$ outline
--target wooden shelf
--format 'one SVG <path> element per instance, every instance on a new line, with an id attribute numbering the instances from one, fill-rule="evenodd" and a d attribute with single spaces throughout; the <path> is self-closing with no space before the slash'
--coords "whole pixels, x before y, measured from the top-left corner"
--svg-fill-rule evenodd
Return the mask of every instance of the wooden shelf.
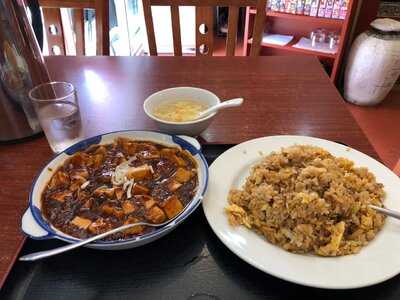
<path id="1" fill-rule="evenodd" d="M 338 83 L 341 73 L 343 58 L 345 50 L 349 43 L 349 38 L 351 30 L 351 25 L 355 16 L 359 1 L 357 0 L 346 0 L 347 6 L 347 13 L 345 19 L 335 19 L 293 14 L 276 11 L 267 9 L 258 13 L 265 14 L 267 19 L 264 30 L 272 34 L 294 35 L 294 38 L 288 45 L 282 46 L 266 43 L 261 43 L 261 55 L 273 55 L 302 54 L 311 55 L 317 57 L 325 65 L 332 82 Z M 303 37 L 309 36 L 310 32 L 317 28 L 323 28 L 331 32 L 336 32 L 340 33 L 340 42 L 336 53 L 334 54 L 317 51 L 313 49 L 306 49 L 294 48 L 293 45 Z M 250 54 L 250 41 L 253 31 L 254 24 L 257 11 L 254 6 L 246 9 L 246 18 L 244 31 L 243 48 L 243 55 L 246 56 Z"/>
<path id="2" fill-rule="evenodd" d="M 321 24 L 321 25 L 326 24 L 332 25 L 338 27 L 342 26 L 344 20 L 340 19 L 325 18 L 319 17 L 314 17 L 305 15 L 301 15 L 285 13 L 272 11 L 268 11 L 267 10 L 266 15 L 270 17 L 282 18 L 301 21 L 304 22 L 313 22 Z M 253 9 L 249 9 L 251 14 L 255 14 L 257 10 Z"/>
<path id="3" fill-rule="evenodd" d="M 284 46 L 266 43 L 261 43 L 261 46 L 267 48 L 272 48 L 295 52 L 312 55 L 317 56 L 323 58 L 335 59 L 336 58 L 336 54 L 325 53 L 323 52 L 310 50 L 308 49 L 296 48 L 292 46 L 298 41 L 295 39 L 288 44 Z M 250 45 L 252 42 L 251 38 L 248 42 Z"/>

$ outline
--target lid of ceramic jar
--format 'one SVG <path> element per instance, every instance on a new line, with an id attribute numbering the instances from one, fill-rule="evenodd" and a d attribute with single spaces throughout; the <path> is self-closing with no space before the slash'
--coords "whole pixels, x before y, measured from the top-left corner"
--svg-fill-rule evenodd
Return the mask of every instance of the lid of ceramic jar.
<path id="1" fill-rule="evenodd" d="M 380 19 L 375 19 L 374 21 L 370 23 L 370 26 L 375 29 L 386 32 L 400 32 L 400 22 L 393 19 L 387 18 L 378 18 Z"/>

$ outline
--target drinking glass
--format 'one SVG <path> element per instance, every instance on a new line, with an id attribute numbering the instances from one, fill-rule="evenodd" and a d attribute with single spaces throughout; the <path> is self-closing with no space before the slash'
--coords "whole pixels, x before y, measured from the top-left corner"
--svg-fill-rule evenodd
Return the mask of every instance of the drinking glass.
<path id="1" fill-rule="evenodd" d="M 340 36 L 339 35 L 337 32 L 330 32 L 328 35 L 329 48 L 332 49 L 334 49 L 339 43 Z"/>
<path id="2" fill-rule="evenodd" d="M 325 29 L 321 28 L 318 28 L 311 32 L 310 37 L 311 41 L 311 45 L 312 47 L 316 47 L 316 45 L 320 43 L 324 43 L 326 40 L 327 35 L 327 31 Z"/>
<path id="3" fill-rule="evenodd" d="M 39 121 L 51 148 L 55 153 L 59 153 L 78 141 L 82 139 L 81 121 L 77 96 L 76 90 L 71 83 L 63 82 L 50 82 L 36 86 L 28 93 L 38 116 Z"/>

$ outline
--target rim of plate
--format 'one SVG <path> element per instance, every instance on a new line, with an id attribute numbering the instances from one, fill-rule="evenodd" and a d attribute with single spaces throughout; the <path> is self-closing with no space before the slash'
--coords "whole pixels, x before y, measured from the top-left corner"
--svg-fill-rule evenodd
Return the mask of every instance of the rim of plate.
<path id="1" fill-rule="evenodd" d="M 190 143 L 178 136 L 157 131 L 143 130 L 120 130 L 97 135 L 77 142 L 61 152 L 57 154 L 47 161 L 37 174 L 32 183 L 29 195 L 29 208 L 31 211 L 34 219 L 41 228 L 48 232 L 48 235 L 36 239 L 44 239 L 52 237 L 69 242 L 77 242 L 83 240 L 81 239 L 75 238 L 53 227 L 43 216 L 41 210 L 33 204 L 33 192 L 37 183 L 37 181 L 49 164 L 58 158 L 61 154 L 66 154 L 72 150 L 75 152 L 81 148 L 77 146 L 82 145 L 91 144 L 100 142 L 101 138 L 104 136 L 130 132 L 135 133 L 141 132 L 144 133 L 153 133 L 170 137 L 173 143 L 190 152 L 194 156 L 199 155 L 200 160 L 205 168 L 204 181 L 204 185 L 197 198 L 193 198 L 187 207 L 187 211 L 183 213 L 176 219 L 162 228 L 146 234 L 122 240 L 108 241 L 96 241 L 91 244 L 96 245 L 106 245 L 115 246 L 150 239 L 161 234 L 178 225 L 182 222 L 197 208 L 204 197 L 205 192 L 207 191 L 209 174 L 208 165 L 207 161 L 202 153 L 201 148 L 197 149 Z M 190 150 L 195 151 L 194 155 Z"/>
<path id="2" fill-rule="evenodd" d="M 202 207 L 208 223 L 221 242 L 232 252 L 238 257 L 247 263 L 261 271 L 283 280 L 297 284 L 310 287 L 326 289 L 336 289 L 340 290 L 347 289 L 355 289 L 375 285 L 381 283 L 394 277 L 400 273 L 400 266 L 397 271 L 396 271 L 376 279 L 370 280 L 361 284 L 335 285 L 335 283 L 329 284 L 310 282 L 299 279 L 294 279 L 291 277 L 271 270 L 267 268 L 255 258 L 244 255 L 243 253 L 223 236 L 218 228 L 219 224 L 216 223 L 210 215 L 211 213 L 207 208 L 209 193 L 212 193 L 212 185 L 210 185 L 202 202 Z M 331 144 L 338 147 L 348 149 L 356 154 L 373 161 L 378 164 L 386 172 L 391 172 L 400 182 L 400 179 L 388 168 L 380 162 L 369 156 L 349 146 L 325 139 L 315 137 L 296 135 L 276 135 L 272 136 L 266 136 L 246 141 L 236 145 L 222 153 L 209 167 L 211 175 L 216 163 L 224 159 L 224 155 L 237 151 L 248 144 L 252 144 L 258 142 L 263 142 L 267 139 L 283 139 L 281 138 L 293 139 L 292 145 L 301 144 L 296 139 L 307 139 L 310 145 L 315 145 L 311 142 L 316 141 Z M 270 243 L 261 236 L 246 228 L 246 234 L 256 234 L 259 239 L 264 239 L 264 242 L 275 247 L 280 247 Z M 334 257 L 326 257 L 314 256 L 319 259 L 333 259 L 343 257 L 350 257 L 357 254 Z M 259 159 L 276 150 L 269 150 L 260 155 L 259 154 Z M 387 224 L 387 220 L 384 226 L 374 239 L 385 230 Z M 278 249 L 286 253 L 290 253 L 282 249 Z M 301 278 L 301 272 L 299 272 L 298 278 Z M 303 255 L 299 254 L 291 253 L 294 255 Z M 280 148 L 286 147 L 288 146 L 280 146 Z M 369 246 L 369 244 L 363 247 L 364 248 Z M 226 218 L 225 215 L 220 217 Z"/>

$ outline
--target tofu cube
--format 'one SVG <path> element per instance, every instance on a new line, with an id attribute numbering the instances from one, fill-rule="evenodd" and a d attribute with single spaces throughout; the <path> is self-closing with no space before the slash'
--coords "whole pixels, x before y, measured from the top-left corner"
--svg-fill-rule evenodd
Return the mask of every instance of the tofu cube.
<path id="1" fill-rule="evenodd" d="M 113 188 L 107 188 L 109 189 L 104 189 L 104 192 L 103 192 L 105 196 L 109 197 L 107 198 L 111 198 L 113 197 L 115 193 L 115 189 Z"/>
<path id="2" fill-rule="evenodd" d="M 187 164 L 185 160 L 180 157 L 176 155 L 177 150 L 175 149 L 162 149 L 160 153 L 162 158 L 163 157 L 166 158 L 172 161 L 179 166 L 186 166 Z"/>
<path id="3" fill-rule="evenodd" d="M 174 179 L 179 182 L 182 183 L 184 183 L 188 181 L 192 178 L 193 174 L 192 172 L 183 168 L 178 168 L 175 174 L 174 175 Z"/>
<path id="4" fill-rule="evenodd" d="M 166 217 L 164 211 L 157 206 L 156 205 L 152 207 L 147 211 L 146 216 L 147 220 L 155 224 L 164 222 L 166 219 Z"/>
<path id="5" fill-rule="evenodd" d="M 79 179 L 81 180 L 82 178 L 86 180 L 83 180 L 84 183 L 89 176 L 89 174 L 87 170 L 85 169 L 76 169 L 71 172 L 71 178 L 74 179 Z"/>
<path id="6" fill-rule="evenodd" d="M 134 142 L 128 139 L 123 138 L 119 138 L 117 142 L 118 142 L 119 146 L 120 145 L 124 152 L 128 154 L 129 155 L 134 155 L 136 152 L 137 148 L 137 144 Z"/>
<path id="7" fill-rule="evenodd" d="M 117 207 L 114 207 L 108 204 L 104 204 L 100 209 L 104 214 L 108 215 L 112 215 L 120 219 L 121 218 L 125 215 L 123 210 Z"/>
<path id="8" fill-rule="evenodd" d="M 74 182 L 70 184 L 69 189 L 69 190 L 73 192 L 78 190 L 82 184 L 78 181 L 74 181 Z"/>
<path id="9" fill-rule="evenodd" d="M 171 180 L 168 184 L 168 190 L 172 192 L 174 192 L 182 186 L 182 184 L 174 180 Z"/>
<path id="10" fill-rule="evenodd" d="M 53 176 L 48 185 L 50 189 L 56 188 L 59 187 L 66 186 L 70 183 L 70 179 L 67 173 L 63 172 L 64 171 L 59 171 Z"/>
<path id="11" fill-rule="evenodd" d="M 144 150 L 146 151 L 141 151 L 139 155 L 145 159 L 157 159 L 161 156 L 160 155 L 159 151 L 156 150 L 158 149 L 151 151 Z"/>
<path id="12" fill-rule="evenodd" d="M 138 167 L 133 167 L 128 170 L 127 175 L 126 175 L 128 179 L 132 179 L 139 180 L 146 178 L 151 177 L 152 173 L 152 170 L 150 166 L 146 164 Z"/>
<path id="13" fill-rule="evenodd" d="M 90 209 L 93 203 L 92 204 L 92 200 L 91 198 L 87 200 L 86 200 L 84 204 L 83 203 L 82 208 L 86 208 Z"/>
<path id="14" fill-rule="evenodd" d="M 61 172 L 58 172 L 58 178 L 61 184 L 65 185 L 69 184 L 70 180 L 70 179 L 67 173 L 63 172 L 59 171 Z"/>
<path id="15" fill-rule="evenodd" d="M 160 151 L 161 158 L 162 157 L 168 158 L 170 157 L 176 153 L 176 149 L 169 148 L 165 148 Z"/>
<path id="16" fill-rule="evenodd" d="M 125 214 L 123 210 L 119 208 L 114 208 L 112 214 L 114 216 L 119 219 L 122 219 L 123 218 Z"/>
<path id="17" fill-rule="evenodd" d="M 103 162 L 104 158 L 104 155 L 100 154 L 95 154 L 93 157 L 93 167 L 95 168 L 99 168 Z"/>
<path id="18" fill-rule="evenodd" d="M 187 162 L 182 158 L 176 155 L 175 156 L 174 154 L 173 159 L 176 163 L 179 166 L 183 167 L 187 165 Z"/>
<path id="19" fill-rule="evenodd" d="M 144 205 L 146 209 L 150 209 L 152 207 L 157 204 L 155 200 L 152 198 L 150 198 L 150 199 L 144 202 Z"/>
<path id="20" fill-rule="evenodd" d="M 103 204 L 105 205 L 102 205 L 100 209 L 104 214 L 111 215 L 113 214 L 114 208 L 111 206 L 107 204 Z"/>
<path id="21" fill-rule="evenodd" d="M 145 151 L 150 152 L 158 152 L 158 151 L 157 147 L 154 144 L 145 142 L 139 142 L 137 145 L 137 150 L 141 152 Z"/>
<path id="22" fill-rule="evenodd" d="M 103 218 L 99 218 L 94 222 L 92 222 L 88 228 L 88 231 L 96 235 L 107 231 L 111 229 L 112 228 L 111 224 L 107 223 Z"/>
<path id="23" fill-rule="evenodd" d="M 113 198 L 113 197 L 115 193 L 115 188 L 98 188 L 92 193 L 96 196 L 99 196 L 103 195 L 110 199 Z"/>
<path id="24" fill-rule="evenodd" d="M 124 233 L 129 234 L 139 234 L 144 231 L 144 226 L 139 225 L 125 230 Z M 129 224 L 131 224 L 135 223 L 140 222 L 140 220 L 136 218 L 132 217 L 129 217 L 124 223 L 124 225 Z"/>
<path id="25" fill-rule="evenodd" d="M 71 164 L 76 168 L 77 167 L 89 166 L 93 164 L 92 158 L 89 154 L 81 152 L 78 152 L 67 162 Z"/>
<path id="26" fill-rule="evenodd" d="M 174 195 L 167 199 L 168 200 L 164 203 L 163 208 L 168 218 L 170 219 L 174 217 L 178 214 L 183 210 L 183 206 L 181 202 L 178 198 L 178 197 Z"/>
<path id="27" fill-rule="evenodd" d="M 107 149 L 102 145 L 98 147 L 94 153 L 96 154 L 100 154 L 104 156 L 106 155 L 107 151 Z"/>
<path id="28" fill-rule="evenodd" d="M 117 188 L 115 188 L 115 195 L 118 200 L 121 200 L 124 193 L 123 189 L 119 187 Z"/>
<path id="29" fill-rule="evenodd" d="M 72 196 L 72 192 L 68 190 L 66 190 L 64 191 L 55 193 L 50 196 L 51 199 L 61 202 L 64 202 L 67 197 L 71 197 Z"/>
<path id="30" fill-rule="evenodd" d="M 149 189 L 146 187 L 135 183 L 132 189 L 132 194 L 137 195 L 145 195 L 149 193 Z"/>
<path id="31" fill-rule="evenodd" d="M 127 214 L 129 214 L 135 211 L 136 210 L 136 206 L 130 201 L 124 201 L 122 204 L 122 208 L 124 213 Z"/>
<path id="32" fill-rule="evenodd" d="M 88 192 L 83 190 L 78 190 L 76 194 L 77 196 L 77 200 L 78 198 L 81 202 L 85 202 L 88 199 L 92 199 L 91 196 L 92 195 Z"/>
<path id="33" fill-rule="evenodd" d="M 70 222 L 74 225 L 84 230 L 85 230 L 91 225 L 92 221 L 88 219 L 77 216 Z"/>

